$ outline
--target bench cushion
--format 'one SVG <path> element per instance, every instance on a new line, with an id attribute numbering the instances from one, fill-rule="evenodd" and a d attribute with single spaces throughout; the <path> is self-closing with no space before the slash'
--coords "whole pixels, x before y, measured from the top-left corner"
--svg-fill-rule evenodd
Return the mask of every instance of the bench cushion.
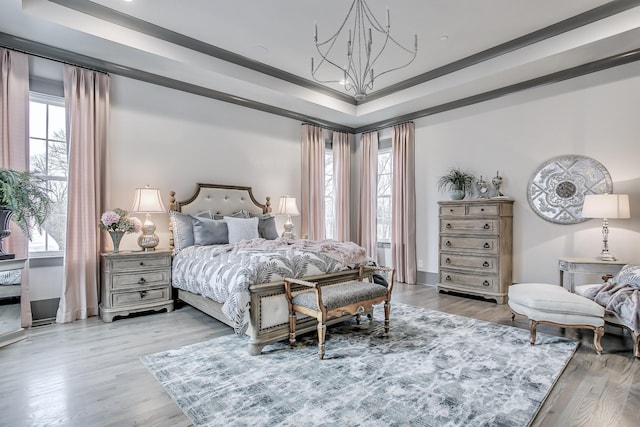
<path id="1" fill-rule="evenodd" d="M 387 287 L 379 284 L 366 282 L 353 281 L 327 286 L 323 286 L 321 290 L 323 304 L 329 310 L 365 301 L 382 296 L 387 294 Z M 292 304 L 315 310 L 318 310 L 315 291 L 305 291 L 294 296 L 292 299 Z"/>
<path id="2" fill-rule="evenodd" d="M 592 301 L 584 297 L 572 293 L 561 287 L 556 285 L 535 283 L 511 285 L 508 292 L 509 301 L 536 311 L 572 315 L 602 317 L 604 316 L 604 308 Z"/>

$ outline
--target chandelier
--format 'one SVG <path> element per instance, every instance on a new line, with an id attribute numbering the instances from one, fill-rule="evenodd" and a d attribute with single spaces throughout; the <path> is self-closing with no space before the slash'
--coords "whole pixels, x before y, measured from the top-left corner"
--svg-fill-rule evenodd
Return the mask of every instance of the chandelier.
<path id="1" fill-rule="evenodd" d="M 315 24 L 314 40 L 317 51 L 321 58 L 316 65 L 312 56 L 311 60 L 312 78 L 321 83 L 340 83 L 348 91 L 352 91 L 356 101 L 362 101 L 366 98 L 367 92 L 373 88 L 374 79 L 390 72 L 404 68 L 413 62 L 417 54 L 417 34 L 414 35 L 414 45 L 413 50 L 406 48 L 396 41 L 390 34 L 390 17 L 389 10 L 386 11 L 386 26 L 382 26 L 372 13 L 365 0 L 354 0 L 342 24 L 333 35 L 323 42 L 318 42 L 318 28 Z M 374 67 L 386 47 L 395 45 L 409 56 L 407 62 L 401 65 L 376 73 Z M 326 62 L 341 71 L 342 79 L 338 80 L 321 80 L 315 75 Z M 330 59 L 332 51 L 339 38 L 343 40 L 339 44 L 346 42 L 346 54 L 342 53 L 342 60 L 336 55 Z M 374 49 L 374 34 L 376 43 L 378 47 Z M 348 28 L 348 39 L 346 34 Z"/>

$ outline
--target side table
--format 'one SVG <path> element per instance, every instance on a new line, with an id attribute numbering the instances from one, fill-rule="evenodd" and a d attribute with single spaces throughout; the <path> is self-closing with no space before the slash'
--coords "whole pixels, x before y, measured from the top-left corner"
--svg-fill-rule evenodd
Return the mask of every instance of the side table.
<path id="1" fill-rule="evenodd" d="M 148 311 L 159 311 L 165 309 L 169 312 L 173 310 L 174 304 L 171 298 L 171 250 L 156 250 L 154 251 L 124 251 L 101 254 L 101 268 L 102 272 L 100 314 L 103 321 L 110 322 L 117 316 L 126 316 L 132 313 Z"/>
<path id="2" fill-rule="evenodd" d="M 576 274 L 602 274 L 600 275 L 610 274 L 615 275 L 627 263 L 622 261 L 604 261 L 593 258 L 559 258 L 558 267 L 559 265 L 559 274 L 560 286 L 561 286 L 573 293 L 575 289 L 574 279 Z M 567 284 L 564 280 L 565 272 L 567 275 Z"/>

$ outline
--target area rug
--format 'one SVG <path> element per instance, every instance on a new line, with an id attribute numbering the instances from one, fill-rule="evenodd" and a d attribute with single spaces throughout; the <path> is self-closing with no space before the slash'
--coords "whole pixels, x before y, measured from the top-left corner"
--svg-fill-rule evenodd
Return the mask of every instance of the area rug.
<path id="1" fill-rule="evenodd" d="M 318 360 L 316 334 L 303 336 L 293 350 L 285 342 L 266 347 L 260 356 L 248 356 L 247 338 L 230 335 L 168 351 L 141 357 L 142 361 L 195 426 L 331 426 L 335 425 L 398 426 L 528 426 L 577 347 L 577 342 L 541 333 L 537 333 L 537 345 L 529 345 L 529 331 L 402 304 L 393 304 L 390 333 L 385 337 L 382 323 L 383 309 L 376 306 L 373 324 L 348 322 L 328 328 L 325 360 Z"/>

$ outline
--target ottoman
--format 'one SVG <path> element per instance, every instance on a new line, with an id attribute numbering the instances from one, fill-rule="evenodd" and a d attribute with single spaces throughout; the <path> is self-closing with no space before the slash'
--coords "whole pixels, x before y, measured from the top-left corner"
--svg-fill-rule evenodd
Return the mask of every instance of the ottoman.
<path id="1" fill-rule="evenodd" d="M 594 346 L 598 354 L 602 353 L 601 339 L 604 334 L 604 319 L 605 311 L 603 307 L 586 298 L 572 293 L 560 286 L 550 284 L 532 283 L 524 283 L 510 286 L 508 292 L 508 304 L 512 313 L 511 319 L 514 320 L 516 314 L 527 316 L 530 321 L 530 343 L 534 346 L 536 338 L 536 328 L 539 323 L 543 323 L 566 328 L 586 328 L 594 330 Z"/>

